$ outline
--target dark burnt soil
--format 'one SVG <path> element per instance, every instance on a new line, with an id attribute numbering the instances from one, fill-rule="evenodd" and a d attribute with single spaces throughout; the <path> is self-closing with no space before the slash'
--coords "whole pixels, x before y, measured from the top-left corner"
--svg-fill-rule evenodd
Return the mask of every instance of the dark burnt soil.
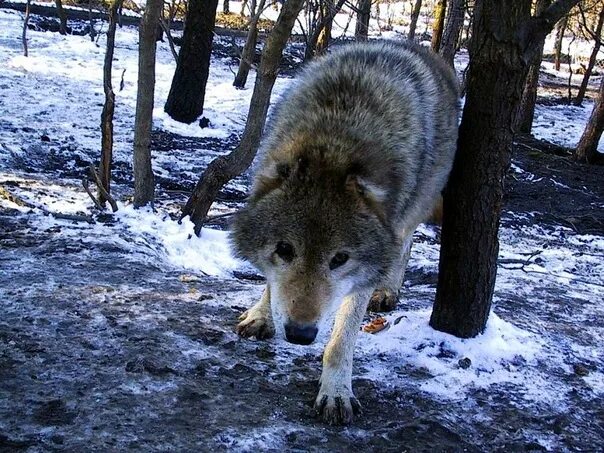
<path id="1" fill-rule="evenodd" d="M 517 213 L 532 214 L 519 220 L 515 215 L 513 219 L 503 214 L 504 225 L 537 224 L 562 225 L 570 228 L 580 234 L 604 235 L 604 184 L 604 166 L 577 163 L 571 160 L 571 150 L 529 137 L 516 137 L 513 155 L 513 163 L 522 171 L 511 169 L 507 175 L 504 203 L 504 209 Z"/>
<path id="2" fill-rule="evenodd" d="M 541 451 L 548 445 L 538 439 L 555 437 L 555 449 L 591 451 L 604 441 L 602 398 L 594 399 L 578 377 L 601 367 L 598 363 L 579 364 L 575 375 L 565 378 L 573 389 L 570 408 L 560 411 L 539 403 L 527 406 L 506 384 L 472 392 L 465 400 L 452 403 L 435 399 L 404 385 L 393 386 L 361 378 L 354 379 L 354 389 L 364 407 L 364 415 L 347 428 L 325 426 L 313 417 L 312 404 L 320 371 L 320 350 L 301 351 L 284 348 L 277 342 L 241 341 L 233 332 L 238 314 L 260 296 L 261 284 L 247 278 L 226 280 L 201 277 L 197 282 L 181 283 L 177 271 L 161 269 L 154 258 L 103 239 L 103 235 L 121 234 L 94 229 L 98 242 L 83 240 L 92 232 L 90 225 L 43 227 L 30 216 L 6 209 L 0 212 L 0 295 L 3 304 L 0 325 L 0 451 L 211 451 L 352 451 Z M 602 234 L 603 168 L 572 163 L 558 148 L 526 139 L 515 147 L 513 163 L 523 171 L 509 171 L 503 224 L 519 228 L 533 224 L 568 226 L 580 233 Z M 411 300 L 427 300 L 424 291 L 435 286 L 436 274 L 411 267 L 404 294 Z M 497 308 L 512 320 L 544 316 L 543 310 L 511 295 Z M 390 362 L 394 380 L 415 382 L 431 378 L 423 369 Z M 380 356 L 355 362 L 355 375 L 390 359 Z M 166 152 L 175 146 L 174 137 L 155 135 L 156 142 L 166 144 Z M 562 296 L 543 288 L 544 298 L 560 301 Z M 62 235 L 62 230 L 76 231 L 81 228 L 81 235 Z M 569 297 L 562 299 L 569 307 L 580 302 Z M 565 330 L 577 329 L 574 325 L 564 325 Z"/>

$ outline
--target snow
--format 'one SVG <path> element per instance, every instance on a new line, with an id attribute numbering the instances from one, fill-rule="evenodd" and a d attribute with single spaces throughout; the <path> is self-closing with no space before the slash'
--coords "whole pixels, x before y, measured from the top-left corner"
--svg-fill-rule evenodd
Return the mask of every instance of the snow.
<path id="1" fill-rule="evenodd" d="M 580 107 L 569 105 L 563 105 L 545 106 L 541 104 L 536 104 L 532 133 L 536 137 L 569 148 L 574 148 L 578 143 L 593 109 L 594 103 L 591 101 L 584 101 L 584 105 Z M 604 140 L 600 140 L 598 147 L 598 152 L 604 152 Z"/>
<path id="2" fill-rule="evenodd" d="M 200 272 L 206 275 L 218 277 L 229 277 L 233 270 L 244 267 L 244 263 L 232 256 L 229 245 L 228 232 L 204 228 L 199 238 L 192 233 L 193 225 L 187 217 L 180 222 L 172 220 L 167 216 L 160 217 L 149 208 L 145 209 L 135 209 L 131 206 L 120 206 L 116 216 L 129 230 L 132 235 L 141 238 L 159 254 L 158 258 L 164 260 L 171 265 L 178 268 Z"/>
<path id="3" fill-rule="evenodd" d="M 390 353 L 389 362 L 403 364 L 424 370 L 429 373 L 430 378 L 419 386 L 420 390 L 442 397 L 455 400 L 463 399 L 468 391 L 478 388 L 488 388 L 491 384 L 509 382 L 530 387 L 530 380 L 535 379 L 533 374 L 519 372 L 518 368 L 534 362 L 536 357 L 543 348 L 542 340 L 535 335 L 525 331 L 491 313 L 485 332 L 473 339 L 462 339 L 432 329 L 429 325 L 431 309 L 405 311 L 403 316 L 399 314 L 387 317 L 392 327 L 385 332 L 376 335 L 364 334 L 360 341 L 364 354 Z M 464 369 L 459 363 L 468 358 L 471 362 L 468 368 Z M 379 370 L 377 377 L 385 379 L 384 370 Z"/>

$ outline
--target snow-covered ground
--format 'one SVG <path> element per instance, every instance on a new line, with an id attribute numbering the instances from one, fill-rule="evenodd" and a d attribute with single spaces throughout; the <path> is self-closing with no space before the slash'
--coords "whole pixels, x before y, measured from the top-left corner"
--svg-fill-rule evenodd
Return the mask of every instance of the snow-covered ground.
<path id="1" fill-rule="evenodd" d="M 0 212 L 10 212 L 9 231 L 0 231 L 0 276 L 0 357 L 21 373 L 27 368 L 44 380 L 44 360 L 57 376 L 49 388 L 67 390 L 57 398 L 77 398 L 69 389 L 80 377 L 103 373 L 120 394 L 179 400 L 182 389 L 197 386 L 192 398 L 212 414 L 208 425 L 220 430 L 197 443 L 175 445 L 202 448 L 217 446 L 243 451 L 308 446 L 309 439 L 332 446 L 344 437 L 366 446 L 379 441 L 398 452 L 409 444 L 428 451 L 430 444 L 412 444 L 409 435 L 424 441 L 433 433 L 436 451 L 448 447 L 479 450 L 488 445 L 562 450 L 603 444 L 602 422 L 584 420 L 602 413 L 604 394 L 603 302 L 604 288 L 604 236 L 577 233 L 564 226 L 503 227 L 495 304 L 485 333 L 475 339 L 461 340 L 428 327 L 438 256 L 437 230 L 423 226 L 416 235 L 410 271 L 398 309 L 386 316 L 391 328 L 377 335 L 362 334 L 358 343 L 355 388 L 367 410 L 367 420 L 394 423 L 399 419 L 434 416 L 438 426 L 407 423 L 382 433 L 364 423 L 340 433 L 306 422 L 295 402 L 315 391 L 302 382 L 315 375 L 306 363 L 319 363 L 321 344 L 302 349 L 274 339 L 268 351 L 255 342 L 238 342 L 232 330 L 237 313 L 259 297 L 261 286 L 236 278 L 237 273 L 253 273 L 249 265 L 232 257 L 226 231 L 205 229 L 200 239 L 193 236 L 190 222 L 177 223 L 171 216 L 187 194 L 167 196 L 162 188 L 155 212 L 128 207 L 137 64 L 137 31 L 132 28 L 118 29 L 113 76 L 116 92 L 115 151 L 120 209 L 113 218 L 92 224 L 62 220 L 0 198 Z M 99 120 L 103 102 L 102 75 L 104 37 L 97 44 L 84 37 L 28 31 L 30 57 L 21 56 L 21 14 L 0 9 L 0 185 L 30 203 L 61 214 L 93 214 L 93 206 L 80 184 L 88 164 L 98 160 L 100 144 Z M 166 43 L 159 43 L 154 128 L 186 139 L 190 146 L 153 152 L 155 173 L 188 188 L 215 155 L 227 152 L 243 129 L 254 80 L 253 72 L 244 91 L 231 86 L 234 67 L 229 58 L 213 58 L 204 109 L 210 128 L 175 123 L 162 112 L 175 64 Z M 164 368 L 129 360 L 124 374 L 97 367 L 102 354 L 79 367 L 50 359 L 32 359 L 20 364 L 28 316 L 52 349 L 57 336 L 70 345 L 88 327 L 109 340 L 86 336 L 91 349 L 115 354 L 120 360 L 129 346 L 113 331 L 128 323 L 150 350 L 161 349 Z M 17 388 L 12 380 L 13 395 L 0 388 L 0 433 L 15 442 L 28 442 L 34 431 L 44 439 L 60 434 L 71 448 L 95 435 L 78 428 L 77 443 L 61 423 L 40 428 L 28 420 L 28 410 L 19 407 L 17 421 L 7 419 L 11 405 L 37 385 L 34 381 Z M 238 393 L 219 386 L 233 377 L 240 364 L 246 371 L 237 377 L 269 401 L 287 387 L 284 406 L 257 409 L 268 418 L 221 426 L 212 409 L 221 396 L 200 397 L 204 385 L 232 399 L 222 403 L 230 413 L 246 414 L 254 409 L 237 404 Z M 537 106 L 535 134 L 565 146 L 575 145 L 591 107 Z M 114 400 L 96 388 L 81 398 L 104 413 Z M 65 413 L 78 413 L 86 420 L 89 408 L 70 400 L 63 407 Z M 194 373 L 207 379 L 192 384 L 187 373 L 205 360 L 213 366 Z M 516 163 L 513 167 L 516 178 L 531 181 L 541 180 Z M 215 342 L 182 327 L 188 322 L 217 337 Z M 273 99 L 289 88 L 292 79 L 278 78 Z M 531 218 L 532 212 L 506 212 L 505 219 Z M 244 191 L 248 180 L 242 177 L 228 187 Z M 72 325 L 81 312 L 90 312 L 83 324 Z M 103 425 L 101 431 L 110 438 L 118 428 Z M 153 377 L 139 377 L 131 372 L 140 368 Z M 102 439 L 98 445 L 111 449 L 117 445 Z M 24 247 L 24 238 L 44 238 Z M 216 211 L 233 209 L 228 203 L 220 203 Z M 129 446 L 120 430 L 119 447 Z M 504 425 L 507 416 L 514 420 L 509 431 Z M 9 320 L 22 330 L 11 333 Z M 174 374 L 168 383 L 156 377 Z M 543 428 L 559 421 L 560 428 Z M 117 91 L 123 73 L 124 89 Z M 593 200 L 604 209 L 601 197 Z M 144 438 L 140 432 L 131 441 Z"/>

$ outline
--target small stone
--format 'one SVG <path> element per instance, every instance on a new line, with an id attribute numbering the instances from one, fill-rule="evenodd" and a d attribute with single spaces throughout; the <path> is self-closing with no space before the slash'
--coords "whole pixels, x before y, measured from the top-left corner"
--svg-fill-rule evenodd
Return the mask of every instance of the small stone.
<path id="1" fill-rule="evenodd" d="M 40 137 L 41 141 L 46 142 L 50 142 L 51 140 L 49 136 L 45 134 Z"/>
<path id="2" fill-rule="evenodd" d="M 574 373 L 577 375 L 582 377 L 585 376 L 589 375 L 590 371 L 589 370 L 585 365 L 581 364 L 575 364 L 573 367 Z"/>
<path id="3" fill-rule="evenodd" d="M 209 127 L 211 124 L 208 118 L 204 117 L 202 117 L 199 121 L 199 127 L 203 129 Z"/>
<path id="4" fill-rule="evenodd" d="M 463 369 L 468 369 L 471 365 L 472 364 L 471 359 L 470 359 L 466 357 L 461 359 L 458 362 L 459 367 Z"/>

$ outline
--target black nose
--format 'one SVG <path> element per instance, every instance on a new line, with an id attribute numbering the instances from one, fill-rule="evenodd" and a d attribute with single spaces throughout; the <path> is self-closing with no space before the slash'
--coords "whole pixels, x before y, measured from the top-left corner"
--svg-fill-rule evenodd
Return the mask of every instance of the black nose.
<path id="1" fill-rule="evenodd" d="M 285 325 L 285 329 L 286 337 L 287 341 L 291 343 L 304 345 L 308 345 L 312 343 L 316 337 L 318 330 L 318 328 L 312 325 L 300 325 L 289 322 Z"/>

